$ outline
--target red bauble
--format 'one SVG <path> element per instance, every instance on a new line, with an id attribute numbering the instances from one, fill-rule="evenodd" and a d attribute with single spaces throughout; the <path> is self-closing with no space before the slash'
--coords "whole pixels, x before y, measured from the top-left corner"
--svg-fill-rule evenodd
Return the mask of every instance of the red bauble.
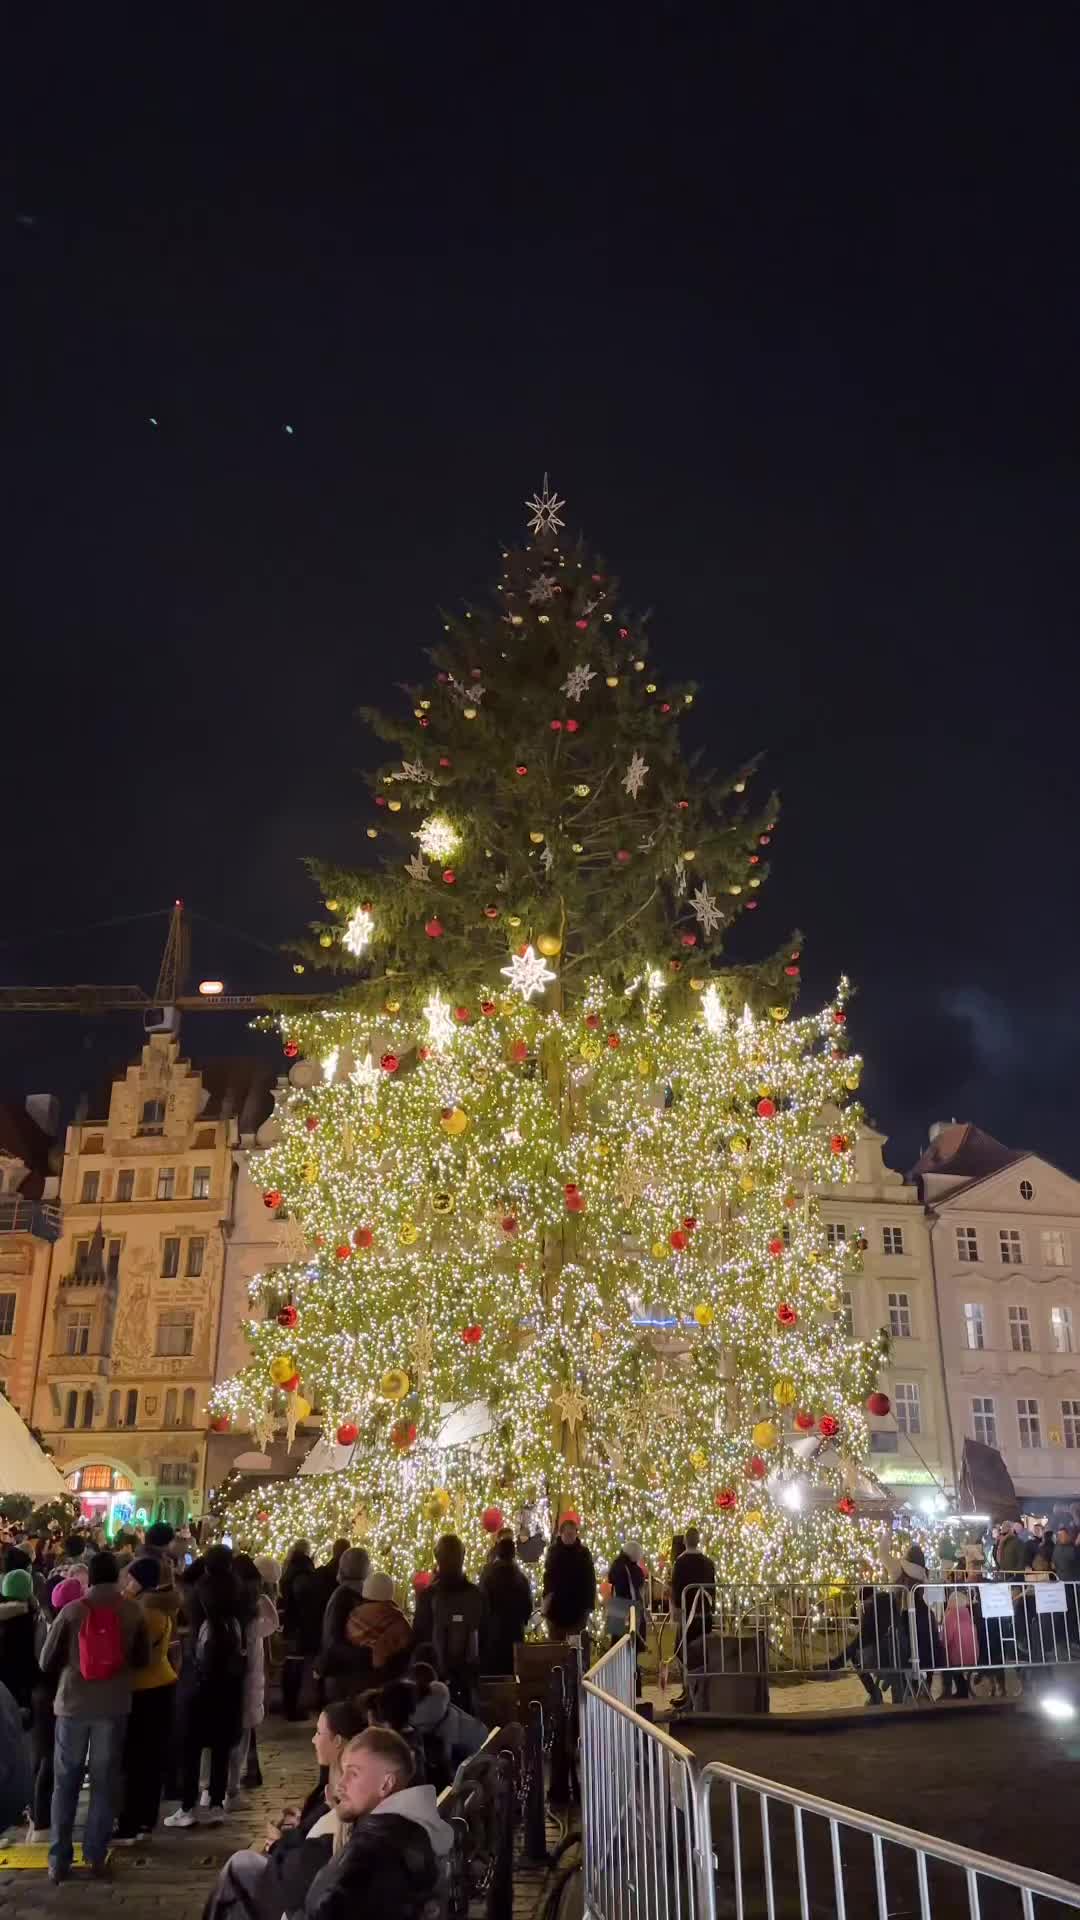
<path id="1" fill-rule="evenodd" d="M 487 1017 L 491 1017 L 495 1015 L 498 1009 L 495 1002 L 488 1000 L 481 1001 L 481 1013 Z"/>
<path id="2" fill-rule="evenodd" d="M 839 1009 L 834 1011 L 833 1016 L 834 1023 L 840 1025 L 845 1024 L 847 1017 L 845 1012 Z"/>
<path id="3" fill-rule="evenodd" d="M 352 1249 L 347 1243 L 342 1243 L 337 1246 L 335 1250 L 336 1257 L 340 1263 L 347 1260 L 351 1257 Z"/>
<path id="4" fill-rule="evenodd" d="M 524 764 L 518 764 L 515 769 L 515 771 L 518 777 L 525 777 L 528 772 L 528 767 Z"/>
<path id="5" fill-rule="evenodd" d="M 417 1428 L 416 1423 L 403 1419 L 396 1422 L 391 1429 L 391 1442 L 398 1451 L 407 1451 L 415 1444 L 417 1436 Z"/>
<path id="6" fill-rule="evenodd" d="M 385 796 L 380 795 L 375 797 L 375 804 L 380 807 L 384 807 L 388 804 Z"/>
<path id="7" fill-rule="evenodd" d="M 210 1423 L 210 1430 L 217 1433 L 223 1433 L 228 1431 L 231 1423 L 229 1415 L 218 1415 L 213 1418 Z"/>
<path id="8" fill-rule="evenodd" d="M 426 1045 L 421 1045 L 417 1050 L 418 1057 L 421 1062 L 426 1061 L 430 1056 L 431 1049 Z"/>
<path id="9" fill-rule="evenodd" d="M 757 1104 L 757 1113 L 760 1118 L 770 1118 L 774 1116 L 776 1112 L 775 1103 L 770 1099 L 766 1097 L 761 1099 Z"/>
<path id="10" fill-rule="evenodd" d="M 760 856 L 756 854 L 752 854 L 748 856 L 748 864 L 752 865 L 756 865 L 760 863 Z"/>
<path id="11" fill-rule="evenodd" d="M 564 1187 L 564 1193 L 568 1196 L 578 1192 L 579 1190 L 576 1182 L 567 1182 Z"/>
<path id="12" fill-rule="evenodd" d="M 669 1242 L 674 1251 L 679 1251 L 684 1250 L 688 1243 L 688 1236 L 685 1231 L 676 1228 L 669 1236 Z"/>
<path id="13" fill-rule="evenodd" d="M 300 1052 L 300 1047 L 295 1041 L 289 1040 L 284 1043 L 283 1051 L 286 1057 L 290 1059 L 296 1059 Z"/>
<path id="14" fill-rule="evenodd" d="M 597 1030 L 601 1024 L 599 1015 L 595 1013 L 590 1013 L 585 1016 L 585 1026 L 591 1030 Z"/>
<path id="15" fill-rule="evenodd" d="M 565 1204 L 568 1211 L 575 1214 L 583 1213 L 586 1209 L 585 1197 L 575 1188 L 573 1191 L 567 1191 L 565 1195 Z"/>
<path id="16" fill-rule="evenodd" d="M 502 1510 L 496 1506 L 489 1506 L 484 1511 L 481 1517 L 482 1525 L 485 1531 L 492 1534 L 497 1533 L 504 1525 L 504 1516 Z"/>
<path id="17" fill-rule="evenodd" d="M 847 1517 L 855 1516 L 857 1510 L 857 1505 L 854 1499 L 849 1495 L 845 1493 L 837 1503 L 837 1511 Z"/>
<path id="18" fill-rule="evenodd" d="M 336 1432 L 336 1442 L 343 1447 L 350 1447 L 354 1445 L 358 1437 L 359 1431 L 358 1426 L 352 1422 L 345 1422 L 340 1425 Z"/>
<path id="19" fill-rule="evenodd" d="M 455 1020 L 460 1024 L 464 1024 L 468 1022 L 471 1016 L 469 1007 L 462 1005 L 455 1008 L 454 1015 Z"/>
<path id="20" fill-rule="evenodd" d="M 563 722 L 559 719 L 556 718 L 551 720 L 550 725 L 550 730 L 557 732 L 562 730 Z"/>
<path id="21" fill-rule="evenodd" d="M 511 1050 L 511 1059 L 516 1063 L 522 1063 L 527 1060 L 529 1051 L 527 1043 L 523 1039 L 513 1043 Z"/>
<path id="22" fill-rule="evenodd" d="M 687 810 L 689 806 L 689 802 L 684 799 L 680 799 L 676 804 L 678 810 Z"/>
<path id="23" fill-rule="evenodd" d="M 866 1403 L 867 1410 L 873 1415 L 880 1417 L 886 1416 L 891 1411 L 891 1404 L 890 1397 L 882 1391 L 875 1391 L 868 1396 Z"/>
<path id="24" fill-rule="evenodd" d="M 281 1206 L 283 1197 L 280 1191 L 275 1189 L 264 1191 L 262 1196 L 264 1205 L 269 1209 L 273 1210 Z"/>
<path id="25" fill-rule="evenodd" d="M 276 1317 L 278 1325 L 285 1329 L 292 1329 L 298 1324 L 299 1316 L 296 1306 L 292 1304 L 286 1304 L 279 1311 Z"/>
<path id="26" fill-rule="evenodd" d="M 698 1223 L 696 1217 L 692 1216 L 686 1216 L 683 1220 L 683 1228 L 689 1233 L 695 1231 Z"/>
<path id="27" fill-rule="evenodd" d="M 588 623 L 587 619 L 579 619 L 574 623 L 579 631 L 586 631 L 588 627 Z"/>
<path id="28" fill-rule="evenodd" d="M 797 1311 L 787 1302 L 780 1302 L 776 1309 L 776 1316 L 780 1325 L 787 1328 L 794 1327 L 798 1321 Z"/>
<path id="29" fill-rule="evenodd" d="M 516 1217 L 512 1215 L 507 1215 L 502 1218 L 501 1225 L 502 1231 L 508 1236 L 514 1235 L 518 1229 L 518 1223 Z"/>
<path id="30" fill-rule="evenodd" d="M 834 1438 L 840 1430 L 840 1422 L 834 1415 L 826 1414 L 819 1419 L 818 1425 L 820 1433 L 826 1438 Z"/>
<path id="31" fill-rule="evenodd" d="M 310 1132 L 316 1131 L 320 1123 L 318 1115 L 309 1114 L 305 1120 L 306 1129 Z"/>
<path id="32" fill-rule="evenodd" d="M 799 971 L 798 967 L 785 967 L 784 970 L 789 980 L 797 980 L 799 976 Z"/>
<path id="33" fill-rule="evenodd" d="M 442 937 L 444 930 L 441 922 L 436 918 L 431 918 L 425 924 L 425 932 L 428 937 L 433 939 Z"/>
<path id="34" fill-rule="evenodd" d="M 432 1585 L 433 1576 L 429 1570 L 417 1570 L 412 1577 L 412 1584 L 414 1592 L 418 1594 L 424 1592 Z"/>
<path id="35" fill-rule="evenodd" d="M 289 1379 L 282 1383 L 282 1390 L 287 1393 L 294 1394 L 298 1392 L 300 1384 L 300 1374 L 294 1373 Z"/>
<path id="36" fill-rule="evenodd" d="M 382 1055 L 380 1061 L 380 1065 L 383 1070 L 389 1074 L 396 1072 L 398 1070 L 399 1060 L 397 1056 L 391 1052 Z"/>
<path id="37" fill-rule="evenodd" d="M 475 667 L 470 670 L 470 677 L 474 680 L 479 680 L 482 676 L 482 670 Z"/>
<path id="38" fill-rule="evenodd" d="M 356 1229 L 353 1236 L 354 1244 L 359 1248 L 366 1249 L 372 1247 L 374 1236 L 373 1229 L 369 1226 L 361 1226 Z"/>
<path id="39" fill-rule="evenodd" d="M 737 1504 L 738 1497 L 735 1488 L 725 1487 L 717 1491 L 715 1498 L 715 1504 L 718 1510 L 723 1511 L 734 1509 Z"/>
<path id="40" fill-rule="evenodd" d="M 580 728 L 580 723 L 577 719 L 571 718 L 566 721 L 565 725 L 565 729 L 568 733 L 575 734 Z"/>
<path id="41" fill-rule="evenodd" d="M 622 1042 L 619 1033 L 614 1031 L 607 1034 L 607 1044 L 609 1048 L 613 1050 L 618 1048 Z"/>
<path id="42" fill-rule="evenodd" d="M 264 1525 L 268 1523 L 270 1516 L 268 1511 L 262 1510 L 257 1515 L 257 1522 Z"/>
<path id="43" fill-rule="evenodd" d="M 471 1346 L 479 1345 L 483 1337 L 483 1328 L 478 1324 L 473 1324 L 464 1328 L 461 1333 L 461 1338 L 464 1344 Z"/>
<path id="44" fill-rule="evenodd" d="M 444 883 L 451 886 L 456 884 L 456 874 L 452 869 L 448 869 L 443 872 L 443 879 Z"/>
<path id="45" fill-rule="evenodd" d="M 794 1416 L 794 1425 L 800 1432 L 807 1432 L 812 1430 L 815 1424 L 815 1418 L 811 1411 L 804 1409 L 799 1409 Z"/>
<path id="46" fill-rule="evenodd" d="M 452 763 L 451 759 L 447 756 L 441 756 L 439 759 L 438 764 L 441 769 L 448 769 L 451 767 Z"/>
<path id="47" fill-rule="evenodd" d="M 619 849 L 616 853 L 616 861 L 621 864 L 625 864 L 629 862 L 631 858 L 630 851 L 626 849 Z"/>
<path id="48" fill-rule="evenodd" d="M 429 716 L 425 715 L 421 715 L 419 719 L 419 724 L 421 727 L 426 729 L 430 724 Z"/>
<path id="49" fill-rule="evenodd" d="M 624 640 L 629 637 L 629 630 L 624 627 L 618 627 L 618 633 L 619 637 Z"/>
<path id="50" fill-rule="evenodd" d="M 847 1136 L 840 1134 L 834 1134 L 830 1140 L 830 1146 L 833 1153 L 838 1155 L 848 1150 L 849 1143 Z"/>
<path id="51" fill-rule="evenodd" d="M 756 900 L 745 901 L 745 910 L 756 910 L 758 903 Z"/>
<path id="52" fill-rule="evenodd" d="M 670 703 L 665 702 L 661 703 L 660 710 L 662 714 L 666 714 L 670 713 L 671 709 Z"/>
<path id="53" fill-rule="evenodd" d="M 499 910 L 497 906 L 493 904 L 487 904 L 483 910 L 484 917 L 494 921 L 498 916 Z"/>
<path id="54" fill-rule="evenodd" d="M 759 1455 L 755 1455 L 748 1461 L 745 1472 L 749 1478 L 760 1479 L 765 1477 L 768 1470 L 766 1461 Z"/>
<path id="55" fill-rule="evenodd" d="M 775 1237 L 768 1242 L 768 1250 L 771 1256 L 778 1257 L 782 1255 L 784 1251 L 784 1244 L 783 1239 L 779 1237 Z"/>
<path id="56" fill-rule="evenodd" d="M 682 933 L 681 942 L 684 947 L 691 948 L 695 947 L 697 943 L 697 935 L 692 932 Z"/>

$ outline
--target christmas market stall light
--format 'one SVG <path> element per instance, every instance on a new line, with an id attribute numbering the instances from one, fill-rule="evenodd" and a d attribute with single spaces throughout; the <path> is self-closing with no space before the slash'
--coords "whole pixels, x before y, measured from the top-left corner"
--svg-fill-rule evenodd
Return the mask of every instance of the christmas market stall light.
<path id="1" fill-rule="evenodd" d="M 870 1418 L 889 1408 L 879 1384 L 886 1344 L 851 1337 L 841 1307 L 861 1255 L 853 1242 L 829 1246 L 814 1192 L 852 1176 L 861 1064 L 847 1043 L 847 982 L 823 1008 L 798 1016 L 799 936 L 757 961 L 730 957 L 734 923 L 755 909 L 779 815 L 775 795 L 753 805 L 754 765 L 705 775 L 684 756 L 678 731 L 694 689 L 665 680 L 644 623 L 627 611 L 604 564 L 560 543 L 562 503 L 546 485 L 529 504 L 529 542 L 505 555 L 493 605 L 447 620 L 426 681 L 406 688 L 399 709 L 365 716 L 392 755 L 370 775 L 375 868 L 313 868 L 329 915 L 299 952 L 336 976 L 322 1005 L 287 1012 L 279 1026 L 289 1069 L 261 1166 L 266 1208 L 292 1221 L 305 1257 L 253 1284 L 246 1366 L 214 1393 L 214 1423 L 253 1435 L 260 1450 L 317 1425 L 334 1469 L 235 1493 L 228 1511 L 236 1539 L 281 1554 L 295 1537 L 359 1539 L 403 1585 L 427 1570 L 440 1532 L 456 1529 L 475 1568 L 485 1555 L 490 1514 L 578 1512 L 601 1559 L 635 1535 L 655 1562 L 689 1520 L 705 1521 L 721 1577 L 765 1582 L 854 1580 L 877 1564 L 878 1523 L 856 1497 Z"/>

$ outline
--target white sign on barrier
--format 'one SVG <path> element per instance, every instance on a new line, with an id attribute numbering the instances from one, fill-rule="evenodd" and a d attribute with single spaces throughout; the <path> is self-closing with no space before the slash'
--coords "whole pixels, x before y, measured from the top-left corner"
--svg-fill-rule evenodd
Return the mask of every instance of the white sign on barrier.
<path id="1" fill-rule="evenodd" d="M 1013 1617 L 1013 1601 L 1011 1587 L 1007 1584 L 997 1584 L 987 1583 L 978 1585 L 977 1589 L 983 1617 Z"/>
<path id="2" fill-rule="evenodd" d="M 1059 1583 L 1045 1582 L 1034 1582 L 1036 1610 L 1036 1614 L 1046 1614 L 1065 1613 L 1067 1609 L 1067 1594 L 1064 1586 Z"/>
<path id="3" fill-rule="evenodd" d="M 928 1606 L 945 1604 L 946 1592 L 944 1585 L 925 1585 L 923 1589 L 925 1601 Z"/>

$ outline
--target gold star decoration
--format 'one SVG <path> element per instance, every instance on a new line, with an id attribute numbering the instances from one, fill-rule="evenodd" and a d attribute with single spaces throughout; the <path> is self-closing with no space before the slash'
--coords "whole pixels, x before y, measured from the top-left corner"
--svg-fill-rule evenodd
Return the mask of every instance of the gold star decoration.
<path id="1" fill-rule="evenodd" d="M 430 1324 L 421 1321 L 414 1330 L 409 1349 L 409 1354 L 414 1375 L 418 1383 L 424 1380 L 429 1372 L 433 1361 L 434 1349 L 434 1337 Z"/>
<path id="2" fill-rule="evenodd" d="M 621 1203 L 626 1207 L 631 1206 L 647 1189 L 648 1177 L 643 1167 L 632 1154 L 628 1153 L 624 1157 L 620 1167 L 617 1182 L 617 1190 Z"/>
<path id="3" fill-rule="evenodd" d="M 371 1528 L 371 1518 L 367 1506 L 361 1502 L 354 1511 L 351 1520 L 351 1534 L 354 1541 L 361 1541 L 370 1536 Z"/>
<path id="4" fill-rule="evenodd" d="M 552 1403 L 562 1419 L 572 1431 L 583 1421 L 588 1409 L 588 1403 L 578 1387 L 572 1383 L 559 1390 L 553 1397 Z"/>

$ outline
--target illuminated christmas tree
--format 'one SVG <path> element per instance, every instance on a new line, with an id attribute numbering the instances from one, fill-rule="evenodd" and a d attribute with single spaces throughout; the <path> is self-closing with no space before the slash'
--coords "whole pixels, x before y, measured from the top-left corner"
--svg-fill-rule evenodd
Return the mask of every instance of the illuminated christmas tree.
<path id="1" fill-rule="evenodd" d="M 530 1507 L 547 1527 L 565 1509 L 579 1510 L 600 1556 L 634 1533 L 655 1557 L 688 1520 L 703 1519 L 723 1573 L 761 1579 L 849 1576 L 873 1557 L 873 1530 L 850 1495 L 884 1346 L 858 1343 L 843 1331 L 840 1292 L 859 1255 L 851 1243 L 828 1246 L 813 1189 L 849 1173 L 860 1063 L 846 1048 L 845 990 L 811 1018 L 789 1018 L 800 972 L 797 944 L 756 965 L 721 963 L 720 948 L 738 915 L 756 908 L 778 806 L 751 807 L 749 765 L 723 780 L 686 761 L 678 734 L 694 689 L 668 683 L 605 567 L 560 544 L 562 506 L 546 485 L 530 506 L 530 545 L 506 554 L 493 608 L 448 621 L 427 682 L 405 689 L 399 714 L 367 716 L 396 757 L 371 775 L 371 867 L 352 872 L 315 868 L 327 909 L 305 952 L 341 975 L 325 1005 L 284 1023 L 291 1087 L 278 1106 L 279 1141 L 265 1154 L 266 1205 L 298 1222 L 309 1257 L 256 1283 L 248 1367 L 215 1395 L 217 1420 L 250 1427 L 261 1441 L 316 1414 L 338 1469 L 248 1496 L 233 1521 L 239 1535 L 280 1550 L 294 1535 L 365 1538 L 378 1562 L 403 1580 L 429 1565 L 436 1535 L 453 1525 L 477 1560 L 490 1530 Z"/>

